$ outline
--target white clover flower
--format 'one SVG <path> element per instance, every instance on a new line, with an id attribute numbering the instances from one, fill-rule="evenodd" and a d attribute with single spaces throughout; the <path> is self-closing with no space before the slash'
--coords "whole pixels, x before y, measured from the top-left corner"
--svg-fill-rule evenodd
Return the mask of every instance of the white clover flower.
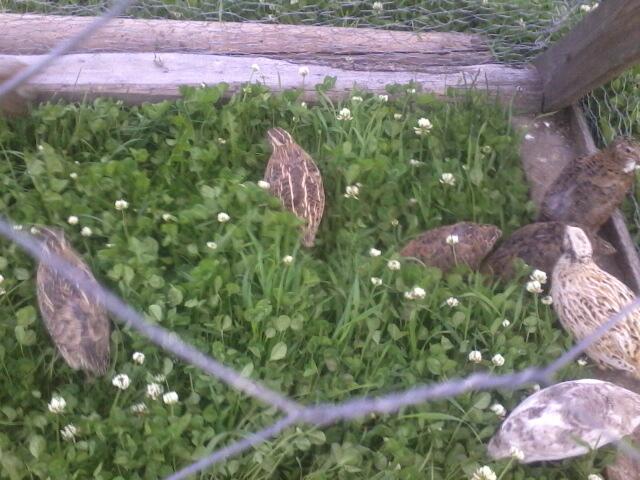
<path id="1" fill-rule="evenodd" d="M 414 127 L 414 131 L 416 135 L 420 136 L 425 135 L 433 128 L 433 126 L 429 119 L 425 118 L 420 118 L 418 121 L 418 127 Z"/>
<path id="2" fill-rule="evenodd" d="M 224 212 L 220 212 L 219 214 L 218 212 L 217 218 L 218 222 L 223 223 L 225 223 L 229 221 L 231 217 L 226 213 Z"/>
<path id="3" fill-rule="evenodd" d="M 163 213 L 162 216 L 163 221 L 168 222 L 172 221 L 176 221 L 177 219 L 176 217 L 169 213 Z"/>
<path id="4" fill-rule="evenodd" d="M 163 395 L 163 402 L 168 405 L 174 404 L 178 402 L 179 398 L 177 393 L 174 390 Z"/>
<path id="5" fill-rule="evenodd" d="M 596 474 L 589 474 L 587 478 L 587 480 L 603 480 L 603 479 L 600 475 Z"/>
<path id="6" fill-rule="evenodd" d="M 306 109 L 307 107 L 307 103 L 305 102 L 301 102 L 300 107 L 301 105 L 301 107 Z"/>
<path id="7" fill-rule="evenodd" d="M 378 1 L 377 1 L 373 3 L 372 7 L 373 11 L 377 13 L 381 13 L 382 12 L 384 7 L 382 2 Z"/>
<path id="8" fill-rule="evenodd" d="M 259 65 L 254 63 L 254 64 L 251 65 L 251 69 L 253 73 L 257 73 L 260 72 L 260 67 Z"/>
<path id="9" fill-rule="evenodd" d="M 68 441 L 75 441 L 75 437 L 78 432 L 78 430 L 76 426 L 72 424 L 66 424 L 60 431 L 63 440 Z"/>
<path id="10" fill-rule="evenodd" d="M 262 180 L 261 180 L 257 182 L 258 187 L 265 190 L 269 189 L 271 185 L 270 184 L 269 182 Z"/>
<path id="11" fill-rule="evenodd" d="M 219 144 L 223 145 L 227 143 L 226 139 L 222 138 L 223 137 L 218 137 L 217 140 Z"/>
<path id="12" fill-rule="evenodd" d="M 411 94 L 415 94 L 416 93 L 416 89 L 414 88 L 410 88 L 406 90 L 407 93 L 411 95 Z"/>
<path id="13" fill-rule="evenodd" d="M 393 116 L 395 120 L 401 120 L 402 118 L 402 114 L 398 113 L 395 113 L 394 116 Z"/>
<path id="14" fill-rule="evenodd" d="M 577 364 L 582 367 L 586 366 L 587 364 L 587 360 L 583 358 L 581 358 L 577 360 Z"/>
<path id="15" fill-rule="evenodd" d="M 143 364 L 145 360 L 145 356 L 144 353 L 140 352 L 134 352 L 132 356 L 132 360 L 136 363 L 141 365 Z"/>
<path id="16" fill-rule="evenodd" d="M 412 197 L 413 198 L 410 198 L 408 202 L 410 206 L 411 205 L 415 205 L 419 202 L 418 201 L 416 198 Z"/>
<path id="17" fill-rule="evenodd" d="M 550 305 L 553 303 L 553 299 L 552 296 L 548 295 L 541 299 L 541 303 L 545 305 Z"/>
<path id="18" fill-rule="evenodd" d="M 164 392 L 164 387 L 158 383 L 151 383 L 146 385 L 146 396 L 154 400 L 158 399 L 161 394 L 162 396 L 163 390 Z"/>
<path id="19" fill-rule="evenodd" d="M 420 287 L 414 286 L 411 290 L 404 293 L 404 297 L 409 300 L 424 299 L 426 295 L 426 291 Z"/>
<path id="20" fill-rule="evenodd" d="M 112 380 L 112 385 L 121 390 L 125 390 L 129 387 L 131 382 L 129 377 L 125 374 L 119 374 L 115 376 L 114 376 Z"/>
<path id="21" fill-rule="evenodd" d="M 6 289 L 5 289 L 1 287 L 0 288 L 0 296 L 2 296 L 6 294 L 7 293 Z"/>
<path id="22" fill-rule="evenodd" d="M 352 116 L 350 110 L 347 108 L 342 108 L 336 117 L 337 120 L 343 121 L 347 121 L 352 120 Z"/>
<path id="23" fill-rule="evenodd" d="M 533 281 L 537 281 L 541 284 L 545 284 L 547 281 L 547 274 L 543 271 L 535 269 L 531 274 L 529 278 Z"/>
<path id="24" fill-rule="evenodd" d="M 526 290 L 531 293 L 538 294 L 542 293 L 543 290 L 542 290 L 540 282 L 536 280 L 533 280 L 526 283 Z"/>
<path id="25" fill-rule="evenodd" d="M 382 252 L 379 250 L 375 248 L 371 248 L 369 251 L 369 255 L 372 257 L 376 257 L 380 256 Z"/>
<path id="26" fill-rule="evenodd" d="M 112 243 L 107 243 L 106 242 L 105 247 L 110 248 L 111 248 L 115 245 Z"/>
<path id="27" fill-rule="evenodd" d="M 3 275 L 0 274 L 0 285 L 3 281 L 4 282 L 5 279 Z"/>
<path id="28" fill-rule="evenodd" d="M 446 304 L 450 307 L 453 308 L 458 306 L 460 302 L 459 301 L 456 297 L 450 297 L 446 300 Z"/>
<path id="29" fill-rule="evenodd" d="M 81 229 L 81 235 L 85 237 L 88 237 L 92 236 L 92 232 L 93 233 L 90 227 L 89 227 L 86 226 Z"/>
<path id="30" fill-rule="evenodd" d="M 68 217 L 67 222 L 71 225 L 75 225 L 77 224 L 79 220 L 77 216 L 76 216 L 73 215 Z"/>
<path id="31" fill-rule="evenodd" d="M 69 175 L 70 178 L 74 180 L 76 180 L 78 178 L 78 174 L 75 172 L 71 172 Z"/>
<path id="32" fill-rule="evenodd" d="M 458 235 L 448 235 L 446 238 L 446 242 L 447 244 L 452 246 L 455 245 L 459 243 L 459 239 Z"/>
<path id="33" fill-rule="evenodd" d="M 308 67 L 307 66 L 303 66 L 298 69 L 299 76 L 300 74 L 303 78 L 307 76 L 309 73 L 310 72 Z"/>
<path id="34" fill-rule="evenodd" d="M 384 103 L 388 102 L 388 95 L 383 94 L 379 94 L 381 95 L 378 95 L 378 100 L 379 100 Z"/>
<path id="35" fill-rule="evenodd" d="M 206 242 L 206 247 L 212 250 L 218 249 L 217 248 L 218 246 L 216 242 L 210 241 L 208 242 Z"/>
<path id="36" fill-rule="evenodd" d="M 360 96 L 354 96 L 350 98 L 353 103 L 358 103 L 363 102 L 363 98 Z"/>
<path id="37" fill-rule="evenodd" d="M 382 279 L 378 277 L 371 277 L 371 279 L 370 280 L 373 286 L 378 286 L 382 285 Z"/>
<path id="38" fill-rule="evenodd" d="M 540 391 L 541 387 L 539 384 L 533 384 L 531 388 L 534 393 Z"/>
<path id="39" fill-rule="evenodd" d="M 410 159 L 409 161 L 409 165 L 415 167 L 417 167 L 424 164 L 420 161 L 415 159 Z"/>
<path id="40" fill-rule="evenodd" d="M 513 445 L 510 449 L 510 456 L 520 462 L 522 462 L 523 461 L 525 457 L 524 452 L 520 449 L 514 446 Z"/>
<path id="41" fill-rule="evenodd" d="M 39 151 L 43 151 L 44 149 L 45 148 L 41 145 L 38 145 L 37 148 Z"/>
<path id="42" fill-rule="evenodd" d="M 292 264 L 294 259 L 293 256 L 289 255 L 287 255 L 283 257 L 282 262 L 286 265 L 290 265 Z"/>
<path id="43" fill-rule="evenodd" d="M 508 319 L 504 319 L 502 323 L 502 325 L 505 329 L 506 328 L 510 326 L 510 321 Z"/>
<path id="44" fill-rule="evenodd" d="M 129 204 L 126 200 L 122 199 L 120 199 L 115 201 L 115 209 L 120 211 L 128 209 L 129 205 Z"/>
<path id="45" fill-rule="evenodd" d="M 58 414 L 63 412 L 66 406 L 66 402 L 64 398 L 60 396 L 54 395 L 48 405 L 48 409 L 51 413 Z"/>
<path id="46" fill-rule="evenodd" d="M 399 220 L 395 218 L 393 219 L 392 219 L 390 223 L 393 227 L 397 227 L 399 224 Z"/>
<path id="47" fill-rule="evenodd" d="M 400 262 L 396 260 L 390 260 L 389 262 L 388 260 L 387 266 L 389 269 L 390 270 L 395 271 L 400 270 L 401 266 Z"/>
<path id="48" fill-rule="evenodd" d="M 468 360 L 474 363 L 480 363 L 482 360 L 482 356 L 481 352 L 477 350 L 474 350 L 470 352 L 468 356 Z"/>
<path id="49" fill-rule="evenodd" d="M 453 186 L 455 186 L 456 182 L 455 176 L 451 173 L 442 173 L 441 178 L 440 176 L 439 182 L 444 185 Z"/>
<path id="50" fill-rule="evenodd" d="M 35 235 L 39 233 L 41 231 L 36 227 L 35 226 L 30 228 L 30 233 L 33 235 Z"/>
<path id="51" fill-rule="evenodd" d="M 505 361 L 504 357 L 500 354 L 495 354 L 492 358 L 492 362 L 494 365 L 499 367 L 504 365 Z"/>
<path id="52" fill-rule="evenodd" d="M 590 5 L 586 5 L 586 4 L 580 6 L 580 10 L 584 12 L 590 12 L 599 6 L 599 2 L 598 4 L 597 2 Z M 591 480 L 593 479 L 588 479 Z"/>
<path id="53" fill-rule="evenodd" d="M 345 198 L 349 198 L 358 199 L 359 190 L 359 186 L 357 185 L 349 185 L 345 188 L 345 192 L 344 196 Z"/>
<path id="54" fill-rule="evenodd" d="M 13 225 L 13 230 L 20 231 L 23 229 L 23 225 L 17 224 L 18 225 Z"/>
<path id="55" fill-rule="evenodd" d="M 488 466 L 482 466 L 476 470 L 470 480 L 497 480 L 497 477 L 494 471 Z"/>
<path id="56" fill-rule="evenodd" d="M 141 402 L 135 404 L 131 406 L 131 411 L 134 413 L 138 414 L 142 414 L 146 412 L 147 410 L 147 406 L 145 403 Z"/>
<path id="57" fill-rule="evenodd" d="M 494 404 L 490 407 L 490 410 L 498 416 L 503 418 L 506 414 L 506 410 L 504 406 L 498 403 Z"/>

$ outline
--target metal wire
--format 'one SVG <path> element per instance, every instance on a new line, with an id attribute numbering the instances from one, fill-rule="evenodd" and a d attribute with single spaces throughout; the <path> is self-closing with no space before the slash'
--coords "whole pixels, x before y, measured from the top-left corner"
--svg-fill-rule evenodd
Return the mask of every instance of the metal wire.
<path id="1" fill-rule="evenodd" d="M 218 450 L 169 476 L 167 480 L 179 480 L 203 470 L 268 440 L 290 426 L 301 423 L 323 426 L 341 421 L 346 421 L 374 413 L 392 413 L 404 407 L 439 399 L 448 398 L 473 390 L 486 390 L 499 388 L 514 389 L 533 383 L 550 384 L 555 373 L 571 362 L 611 328 L 640 306 L 638 297 L 596 330 L 546 367 L 532 368 L 506 375 L 494 375 L 487 373 L 477 373 L 467 377 L 434 384 L 422 385 L 402 391 L 374 397 L 359 397 L 337 404 L 322 404 L 306 407 L 264 386 L 245 377 L 187 344 L 170 331 L 146 321 L 144 317 L 118 297 L 100 285 L 79 287 L 100 300 L 110 313 L 145 336 L 155 344 L 234 388 L 283 412 L 286 416 L 265 428 Z M 543 21 L 534 32 L 534 39 L 523 43 L 524 33 L 532 34 L 528 21 L 535 21 L 535 15 L 516 27 L 524 32 L 515 32 L 513 37 L 518 39 L 509 52 L 513 61 L 522 61 L 546 46 L 553 35 L 567 27 L 581 1 L 560 2 L 557 14 Z M 121 0 L 79 33 L 56 46 L 49 54 L 0 85 L 0 97 L 12 91 L 89 37 L 94 31 L 103 26 L 111 19 L 124 13 L 134 1 Z M 0 217 L 0 235 L 14 242 L 35 259 L 53 269 L 72 282 L 81 272 L 61 257 L 49 254 L 43 255 L 39 242 L 27 234 L 14 230 L 10 222 Z M 411 19 L 410 23 L 403 22 L 389 23 L 384 26 L 424 31 L 428 30 L 457 29 L 464 15 L 439 18 L 432 15 L 432 11 L 415 7 L 410 13 L 421 12 L 422 16 Z M 467 4 L 462 12 L 486 29 L 483 33 L 492 34 L 487 25 L 499 18 L 509 19 L 515 10 L 508 7 L 500 13 L 478 11 Z M 350 18 L 337 9 L 329 15 L 310 11 L 297 12 L 303 17 L 301 23 L 325 24 L 348 23 Z M 215 19 L 237 20 L 242 18 L 251 2 L 228 3 L 229 11 L 221 10 L 224 2 L 218 2 L 218 9 L 214 11 Z M 276 3 L 265 5 L 254 2 L 253 8 L 269 8 L 278 14 L 281 21 L 296 13 L 281 11 Z M 626 444 L 620 444 L 620 448 L 634 456 L 640 456 L 636 450 Z M 169 9 L 167 5 L 154 3 L 151 12 Z M 368 8 L 364 2 L 348 2 L 351 7 Z M 305 21 L 305 15 L 313 15 L 318 21 Z M 274 21 L 274 14 L 268 13 L 263 20 Z M 53 9 L 56 5 L 46 1 L 43 5 Z M 369 26 L 378 26 L 372 16 Z M 184 16 L 183 12 L 176 11 L 174 17 Z M 89 7 L 84 7 L 87 13 L 96 13 Z"/>
<path id="2" fill-rule="evenodd" d="M 211 466 L 267 440 L 293 424 L 304 423 L 323 426 L 340 421 L 351 420 L 374 413 L 392 413 L 404 407 L 439 399 L 450 398 L 472 390 L 485 390 L 501 388 L 514 389 L 533 383 L 549 384 L 557 371 L 570 363 L 611 328 L 640 306 L 640 298 L 636 298 L 597 329 L 548 366 L 541 368 L 530 368 L 512 374 L 500 375 L 477 373 L 467 377 L 434 384 L 422 385 L 404 391 L 373 397 L 361 397 L 335 404 L 323 404 L 306 407 L 271 390 L 259 383 L 248 379 L 180 340 L 174 333 L 151 323 L 117 296 L 97 283 L 77 286 L 88 295 L 99 300 L 110 313 L 145 336 L 155 344 L 231 386 L 284 412 L 287 416 L 264 429 L 218 450 L 170 476 L 171 480 L 181 479 Z M 71 282 L 83 273 L 60 256 L 43 253 L 40 243 L 28 234 L 15 230 L 10 222 L 0 217 L 0 235 L 12 241 L 38 261 L 44 263 Z"/>

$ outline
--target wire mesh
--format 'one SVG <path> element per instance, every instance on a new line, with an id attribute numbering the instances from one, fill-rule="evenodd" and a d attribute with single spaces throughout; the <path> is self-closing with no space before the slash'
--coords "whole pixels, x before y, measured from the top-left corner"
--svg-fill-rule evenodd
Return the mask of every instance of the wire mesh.
<path id="1" fill-rule="evenodd" d="M 412 2 L 297 2 L 249 2 L 243 1 L 193 2 L 169 4 L 161 1 L 149 0 L 128 9 L 128 15 L 134 17 L 229 21 L 252 21 L 317 25 L 362 26 L 417 31 L 464 31 L 484 34 L 491 39 L 495 53 L 500 60 L 516 63 L 527 61 L 573 24 L 579 16 L 583 2 L 553 1 L 517 2 L 454 1 Z M 484 373 L 431 385 L 422 385 L 403 391 L 375 397 L 358 398 L 340 403 L 304 406 L 256 382 L 249 380 L 180 340 L 171 332 L 151 324 L 115 295 L 99 286 L 92 294 L 100 298 L 110 312 L 145 335 L 153 342 L 229 385 L 282 411 L 286 416 L 266 428 L 217 451 L 168 477 L 172 479 L 184 478 L 261 443 L 297 423 L 308 423 L 323 426 L 336 422 L 354 419 L 372 413 L 390 413 L 407 406 L 436 399 L 449 398 L 467 391 L 499 388 L 512 389 L 534 382 L 549 383 L 556 372 L 573 360 L 606 332 L 640 305 L 640 299 L 636 299 L 589 336 L 544 368 L 531 368 L 512 374 L 498 376 Z M 637 123 L 632 120 L 640 115 L 637 96 L 632 102 L 625 93 L 638 87 L 640 74 L 631 72 L 604 89 L 597 91 L 586 100 L 592 122 L 603 142 L 610 139 L 614 132 L 636 133 Z M 103 15 L 109 5 L 105 2 L 88 2 L 82 5 L 64 2 L 26 1 L 3 1 L 0 5 L 3 11 L 76 15 Z M 13 228 L 9 222 L 0 219 L 0 234 L 19 245 L 35 258 L 55 269 L 71 281 L 79 275 L 76 269 L 58 256 L 43 256 L 37 242 Z M 56 49 L 47 61 L 52 61 L 91 31 L 87 31 Z M 0 86 L 2 92 L 10 91 L 27 78 L 26 74 Z M 125 7 L 127 2 L 121 2 L 103 16 L 102 23 Z M 47 65 L 43 63 L 28 74 Z"/>
<path id="2" fill-rule="evenodd" d="M 414 0 L 386 1 L 335 0 L 313 1 L 302 0 L 260 1 L 234 0 L 170 2 L 159 0 L 147 0 L 137 3 L 126 11 L 128 16 L 139 18 L 220 21 L 237 22 L 249 21 L 269 23 L 324 26 L 367 27 L 419 32 L 463 32 L 483 34 L 489 41 L 497 58 L 505 62 L 519 64 L 531 59 L 572 26 L 585 13 L 581 7 L 590 4 L 581 0 L 536 0 L 532 1 L 442 0 L 418 1 Z M 98 15 L 107 9 L 111 2 L 94 0 L 86 2 L 27 0 L 1 0 L 0 11 L 85 16 Z"/>

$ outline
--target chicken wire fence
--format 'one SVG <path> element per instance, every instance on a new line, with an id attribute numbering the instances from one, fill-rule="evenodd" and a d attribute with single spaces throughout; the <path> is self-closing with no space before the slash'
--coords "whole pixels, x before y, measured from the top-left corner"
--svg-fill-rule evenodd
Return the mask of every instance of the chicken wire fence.
<path id="1" fill-rule="evenodd" d="M 500 60 L 511 63 L 524 63 L 547 47 L 549 43 L 566 31 L 591 8 L 592 3 L 581 0 L 513 0 L 509 1 L 469 0 L 401 0 L 397 1 L 323 0 L 318 1 L 300 0 L 251 1 L 245 0 L 197 0 L 185 1 L 145 0 L 129 6 L 125 16 L 140 18 L 239 22 L 248 21 L 281 24 L 381 28 L 417 32 L 456 32 L 481 33 L 488 39 L 496 55 Z M 97 0 L 83 2 L 32 0 L 0 0 L 0 11 L 65 15 L 94 16 L 103 13 L 112 2 Z"/>
<path id="2" fill-rule="evenodd" d="M 416 31 L 457 31 L 481 33 L 488 37 L 498 58 L 506 62 L 521 63 L 529 60 L 575 23 L 593 5 L 580 1 L 523 1 L 501 2 L 449 0 L 425 2 L 404 1 L 392 2 L 328 1 L 322 2 L 289 1 L 277 2 L 221 1 L 215 2 L 188 1 L 172 3 L 154 0 L 137 3 L 121 0 L 117 3 L 90 1 L 80 5 L 64 1 L 36 1 L 0 0 L 0 11 L 76 15 L 103 15 L 80 34 L 61 43 L 45 58 L 14 79 L 0 86 L 0 96 L 6 94 L 87 37 L 114 16 L 222 21 L 252 21 L 314 25 L 359 26 Z M 170 331 L 149 322 L 125 302 L 101 286 L 80 287 L 102 302 L 110 313 L 168 352 L 223 382 L 232 388 L 281 412 L 283 417 L 269 426 L 215 451 L 172 475 L 169 479 L 181 479 L 261 444 L 293 425 L 306 424 L 321 427 L 374 414 L 393 413 L 405 407 L 435 400 L 451 398 L 464 392 L 497 389 L 514 390 L 532 383 L 550 384 L 558 371 L 573 361 L 611 328 L 640 306 L 640 297 L 612 316 L 595 331 L 545 367 L 527 369 L 511 374 L 476 373 L 465 378 L 424 385 L 375 397 L 357 397 L 340 403 L 306 406 L 246 377 L 190 346 Z M 613 83 L 613 88 L 599 89 L 584 100 L 593 127 L 601 143 L 606 143 L 614 133 L 637 133 L 638 125 L 633 119 L 640 115 L 639 99 L 628 94 L 630 85 L 635 86 L 640 82 L 639 72 L 629 72 Z M 57 255 L 43 255 L 39 241 L 15 228 L 10 221 L 0 218 L 0 235 L 15 243 L 38 261 L 43 262 L 70 281 L 83 276 L 82 272 Z M 635 447 L 620 442 L 620 449 L 638 460 L 640 453 Z M 640 213 L 636 218 L 640 226 Z"/>

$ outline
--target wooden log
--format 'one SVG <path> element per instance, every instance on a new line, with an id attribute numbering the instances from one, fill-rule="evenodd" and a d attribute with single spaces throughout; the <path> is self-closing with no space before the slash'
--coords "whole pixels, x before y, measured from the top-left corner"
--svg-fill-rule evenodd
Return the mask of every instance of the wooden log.
<path id="1" fill-rule="evenodd" d="M 245 22 L 241 23 L 131 19 L 114 19 L 76 49 L 73 53 L 126 52 L 188 53 L 239 56 L 259 56 L 306 64 L 310 63 L 354 70 L 401 71 L 426 71 L 434 66 L 475 65 L 494 62 L 490 49 L 480 35 L 434 32 L 427 33 L 405 32 L 366 28 L 347 28 L 262 24 Z M 77 33 L 94 19 L 88 17 L 0 14 L 0 53 L 19 55 L 44 54 L 60 41 Z"/>
<path id="2" fill-rule="evenodd" d="M 229 93 L 233 93 L 250 81 L 267 85 L 274 91 L 296 88 L 301 89 L 305 101 L 314 101 L 317 97 L 315 85 L 321 83 L 326 76 L 336 77 L 335 87 L 326 94 L 332 99 L 342 99 L 349 95 L 354 87 L 380 94 L 386 94 L 387 84 L 416 82 L 417 87 L 443 97 L 449 89 L 460 90 L 477 89 L 485 91 L 524 111 L 539 111 L 541 98 L 538 77 L 535 68 L 516 68 L 498 64 L 489 64 L 474 66 L 451 66 L 433 67 L 427 72 L 356 71 L 317 65 L 309 67 L 309 74 L 303 78 L 299 72 L 299 65 L 286 61 L 254 56 L 230 56 L 166 53 L 93 53 L 89 54 L 72 54 L 60 58 L 43 72 L 34 77 L 28 84 L 30 92 L 42 100 L 58 96 L 74 100 L 99 96 L 108 96 L 122 99 L 130 103 L 178 98 L 180 85 L 216 84 L 224 81 L 230 85 Z M 0 63 L 19 61 L 29 63 L 36 61 L 40 56 L 0 55 Z M 252 73 L 252 64 L 259 64 L 260 72 Z"/>
<path id="3" fill-rule="evenodd" d="M 538 69 L 542 78 L 544 95 L 542 108 L 544 112 L 554 111 L 572 104 L 593 89 L 604 84 L 640 60 L 640 0 L 608 0 L 603 2 L 564 37 L 535 59 L 533 63 Z"/>

